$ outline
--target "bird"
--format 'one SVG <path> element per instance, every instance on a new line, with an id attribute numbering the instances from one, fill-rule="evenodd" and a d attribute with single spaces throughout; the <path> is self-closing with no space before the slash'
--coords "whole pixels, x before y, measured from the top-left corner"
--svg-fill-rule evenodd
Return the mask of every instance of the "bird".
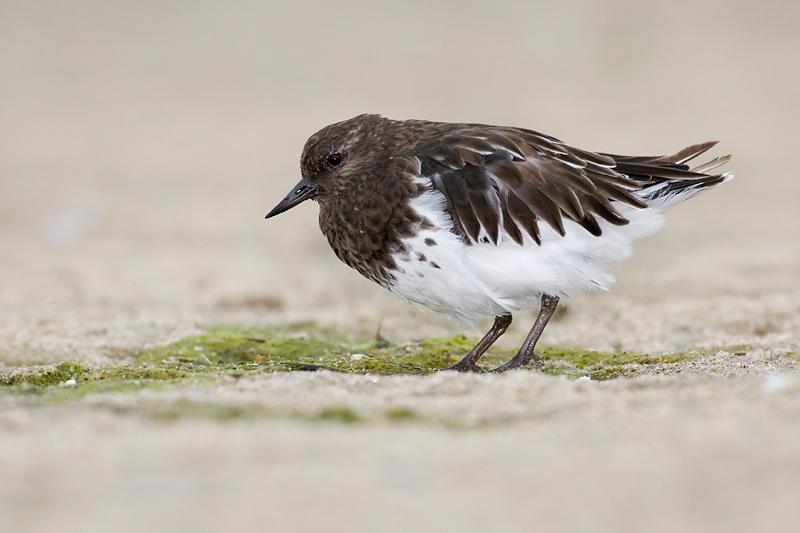
<path id="1" fill-rule="evenodd" d="M 630 258 L 635 240 L 660 230 L 666 210 L 733 177 L 731 173 L 710 172 L 731 160 L 728 154 L 691 168 L 687 163 L 716 145 L 716 141 L 692 145 L 668 156 L 623 156 L 574 148 L 554 137 L 523 128 L 477 124 L 388 119 L 376 114 L 364 114 L 322 128 L 308 139 L 301 154 L 301 181 L 265 216 L 271 218 L 311 199 L 319 204 L 319 226 L 338 259 L 413 306 L 421 305 L 459 324 L 473 324 L 482 317 L 494 317 L 492 328 L 457 364 L 442 370 L 484 372 L 476 362 L 510 326 L 514 312 L 539 307 L 539 314 L 517 354 L 491 372 L 503 372 L 543 362 L 534 349 L 559 302 L 584 289 L 606 289 L 615 279 L 606 272 L 606 264 Z"/>

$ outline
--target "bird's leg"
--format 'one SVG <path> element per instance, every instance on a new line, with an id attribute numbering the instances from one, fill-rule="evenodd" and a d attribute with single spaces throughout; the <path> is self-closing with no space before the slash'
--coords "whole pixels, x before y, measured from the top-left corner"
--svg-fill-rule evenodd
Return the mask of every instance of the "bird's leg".
<path id="1" fill-rule="evenodd" d="M 535 346 L 548 322 L 556 310 L 559 298 L 545 294 L 541 297 L 541 310 L 529 334 L 516 355 L 508 362 L 492 371 L 498 373 L 518 368 L 525 365 L 533 359 L 540 363 L 541 357 L 534 352 Z"/>
<path id="2" fill-rule="evenodd" d="M 493 326 L 490 330 L 461 361 L 450 367 L 441 370 L 452 370 L 462 372 L 467 372 L 471 371 L 478 372 L 484 372 L 475 363 L 496 340 L 505 333 L 512 321 L 512 316 L 510 315 L 500 315 L 496 316 Z"/>

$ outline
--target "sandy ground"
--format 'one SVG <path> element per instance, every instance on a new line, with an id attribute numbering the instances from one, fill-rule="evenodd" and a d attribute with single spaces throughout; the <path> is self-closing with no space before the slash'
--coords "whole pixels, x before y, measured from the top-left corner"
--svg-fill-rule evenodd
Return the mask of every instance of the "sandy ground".
<path id="1" fill-rule="evenodd" d="M 40 406 L 0 396 L 0 512 L 12 531 L 200 530 L 227 527 L 286 530 L 487 530 L 696 531 L 796 530 L 800 489 L 800 394 L 796 358 L 800 348 L 800 185 L 794 163 L 800 136 L 799 6 L 788 2 L 611 2 L 466 4 L 278 3 L 0 2 L 0 368 L 68 360 L 123 363 L 143 349 L 215 326 L 252 327 L 310 321 L 362 336 L 378 330 L 394 341 L 460 331 L 428 312 L 416 312 L 338 263 L 316 227 L 316 207 L 308 204 L 267 222 L 264 215 L 298 179 L 297 161 L 305 138 L 322 126 L 366 111 L 393 117 L 498 123 L 536 128 L 584 148 L 635 154 L 666 153 L 709 138 L 722 141 L 713 155 L 733 152 L 735 180 L 670 212 L 666 229 L 639 244 L 634 259 L 613 268 L 619 280 L 610 292 L 576 296 L 544 334 L 543 343 L 558 346 L 657 353 L 698 349 L 721 354 L 698 362 L 652 369 L 655 374 L 605 383 L 580 383 L 523 372 L 507 376 L 442 376 L 369 380 L 359 376 L 289 375 L 182 392 L 89 398 L 78 405 Z M 369 421 L 353 425 L 277 419 L 223 422 L 201 417 L 169 423 L 111 408 L 182 399 L 312 409 L 346 404 L 362 415 L 407 405 L 423 418 L 398 424 Z M 535 313 L 521 314 L 502 343 L 520 343 Z"/>

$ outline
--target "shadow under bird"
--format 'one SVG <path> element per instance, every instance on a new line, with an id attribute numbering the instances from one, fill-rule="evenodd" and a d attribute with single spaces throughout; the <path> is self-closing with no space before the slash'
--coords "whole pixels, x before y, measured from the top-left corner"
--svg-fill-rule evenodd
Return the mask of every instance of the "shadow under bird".
<path id="1" fill-rule="evenodd" d="M 278 215 L 308 199 L 320 203 L 319 225 L 338 259 L 410 304 L 420 304 L 458 323 L 471 323 L 483 316 L 495 316 L 493 327 L 452 370 L 481 372 L 476 362 L 509 327 L 513 312 L 539 306 L 540 313 L 518 353 L 494 372 L 518 368 L 540 358 L 533 350 L 559 301 L 583 288 L 605 288 L 615 280 L 605 270 L 605 264 L 630 257 L 633 240 L 656 232 L 664 224 L 664 213 L 675 205 L 733 177 L 730 173 L 716 174 L 709 172 L 730 160 L 726 155 L 692 168 L 686 163 L 710 149 L 715 141 L 690 146 L 671 156 L 626 156 L 591 152 L 569 146 L 555 138 L 522 128 L 409 120 L 398 121 L 367 113 L 323 128 L 307 140 L 301 159 L 302 179 L 266 217 Z"/>

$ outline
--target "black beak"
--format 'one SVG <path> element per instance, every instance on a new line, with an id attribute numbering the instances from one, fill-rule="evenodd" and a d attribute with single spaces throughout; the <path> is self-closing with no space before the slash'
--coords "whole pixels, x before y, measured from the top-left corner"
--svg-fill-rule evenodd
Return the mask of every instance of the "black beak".
<path id="1" fill-rule="evenodd" d="M 303 177 L 287 196 L 271 211 L 267 214 L 265 218 L 269 218 L 284 212 L 308 199 L 313 198 L 316 194 L 316 187 L 307 178 Z"/>

